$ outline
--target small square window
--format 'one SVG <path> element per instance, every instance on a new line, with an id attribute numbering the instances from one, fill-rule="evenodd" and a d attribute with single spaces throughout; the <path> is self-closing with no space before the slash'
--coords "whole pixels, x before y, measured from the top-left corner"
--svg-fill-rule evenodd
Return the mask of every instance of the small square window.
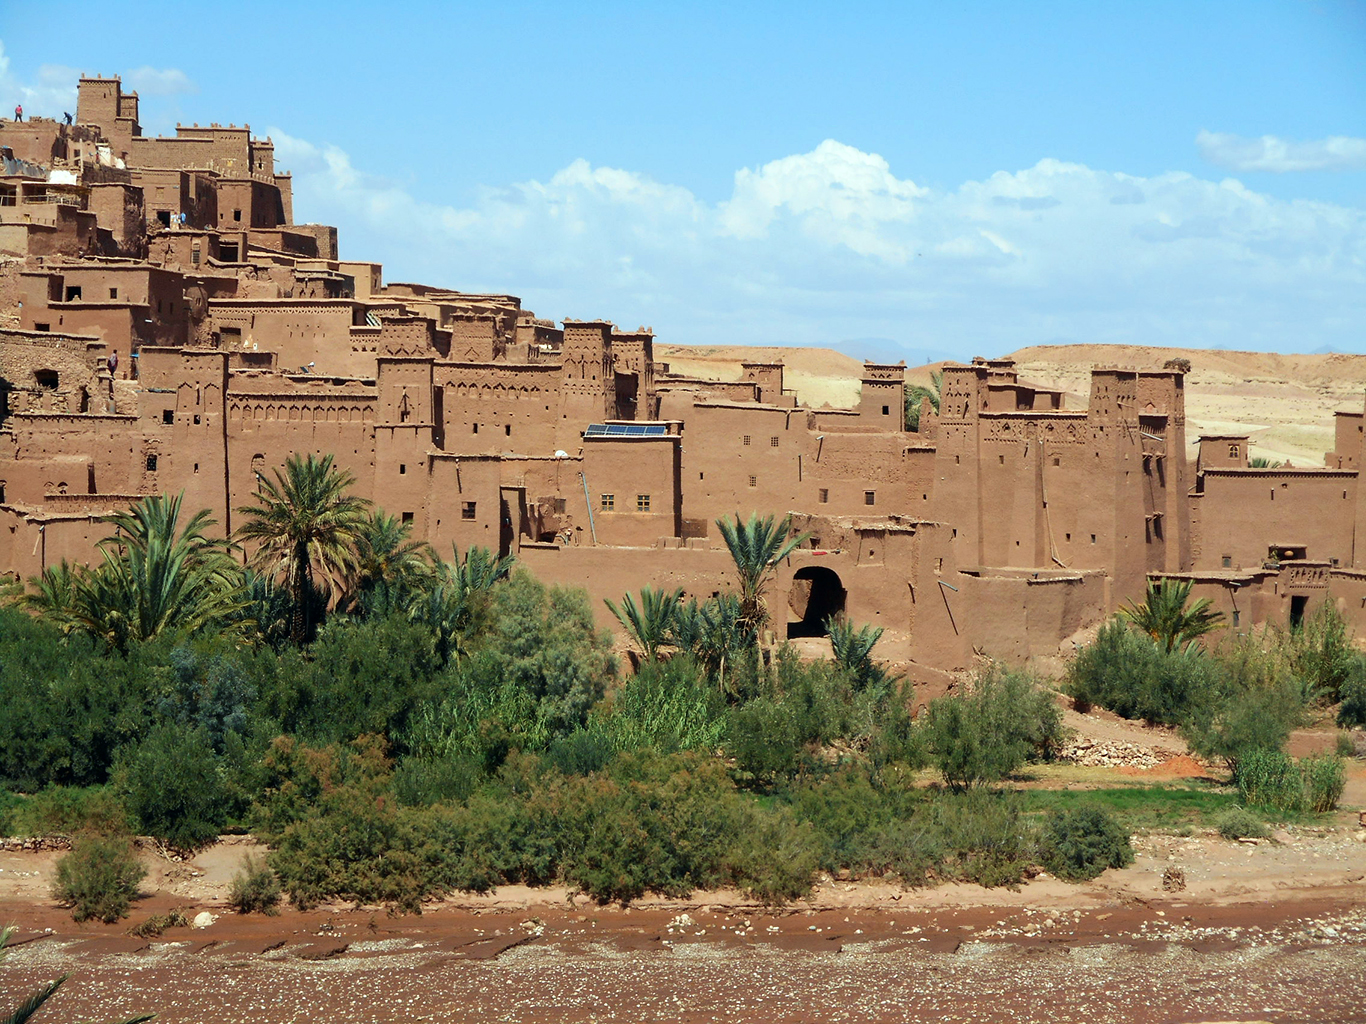
<path id="1" fill-rule="evenodd" d="M 881 414 L 884 416 L 889 415 L 890 409 L 889 405 L 883 405 L 881 408 Z"/>
<path id="2" fill-rule="evenodd" d="M 819 488 L 819 495 L 818 499 L 820 503 L 828 503 L 829 499 L 829 490 L 826 488 Z"/>
<path id="3" fill-rule="evenodd" d="M 406 464 L 399 464 L 399 475 L 406 475 Z"/>
<path id="4" fill-rule="evenodd" d="M 779 447 L 780 441 L 780 437 L 775 435 L 770 438 L 770 447 Z"/>
<path id="5" fill-rule="evenodd" d="M 866 490 L 864 493 L 864 502 L 866 506 L 871 506 L 875 505 L 875 491 L 871 490 Z"/>
<path id="6" fill-rule="evenodd" d="M 401 516 L 401 522 L 404 524 L 412 524 L 414 520 L 414 513 L 410 511 L 404 511 Z"/>
<path id="7" fill-rule="evenodd" d="M 163 424 L 172 424 L 174 420 L 174 414 L 173 410 L 168 409 L 163 411 Z"/>
<path id="8" fill-rule="evenodd" d="M 757 476 L 751 474 L 748 478 L 748 485 L 751 489 L 757 487 Z"/>
<path id="9" fill-rule="evenodd" d="M 118 291 L 117 287 L 111 287 L 109 290 L 109 298 L 112 300 L 116 300 L 118 297 Z"/>
<path id="10" fill-rule="evenodd" d="M 1071 534 L 1069 533 L 1065 533 L 1065 537 L 1066 541 L 1070 542 L 1071 538 Z"/>
<path id="11" fill-rule="evenodd" d="M 752 440 L 751 435 L 743 435 L 743 445 L 747 446 L 751 445 Z"/>
<path id="12" fill-rule="evenodd" d="M 158 455 L 147 455 L 145 461 L 145 468 L 147 472 L 153 472 L 157 471 L 158 465 Z"/>
<path id="13" fill-rule="evenodd" d="M 1240 458 L 1240 445 L 1236 444 L 1230 444 L 1228 447 L 1228 454 L 1230 458 Z"/>
<path id="14" fill-rule="evenodd" d="M 461 507 L 461 516 L 462 520 L 476 520 L 476 515 L 477 503 L 473 501 L 464 501 Z"/>
<path id="15" fill-rule="evenodd" d="M 610 493 L 605 493 L 600 495 L 600 507 L 602 511 L 613 511 L 615 507 L 615 495 Z"/>
<path id="16" fill-rule="evenodd" d="M 649 494 L 637 494 L 637 512 L 650 512 L 651 498 Z"/>
<path id="17" fill-rule="evenodd" d="M 1225 555 L 1222 558 L 1222 566 L 1229 569 L 1232 565 L 1232 561 L 1231 556 Z"/>
<path id="18" fill-rule="evenodd" d="M 1095 544 L 1097 539 L 1096 534 L 1090 535 L 1090 540 L 1091 544 Z"/>
<path id="19" fill-rule="evenodd" d="M 196 426 L 201 424 L 201 416 L 197 414 L 193 416 L 193 422 Z"/>
<path id="20" fill-rule="evenodd" d="M 240 222 L 242 219 L 242 211 L 239 209 L 235 209 L 233 212 L 233 217 L 234 221 Z"/>
<path id="21" fill-rule="evenodd" d="M 1060 467 L 1061 463 L 1061 458 L 1055 456 L 1052 461 L 1053 467 Z"/>

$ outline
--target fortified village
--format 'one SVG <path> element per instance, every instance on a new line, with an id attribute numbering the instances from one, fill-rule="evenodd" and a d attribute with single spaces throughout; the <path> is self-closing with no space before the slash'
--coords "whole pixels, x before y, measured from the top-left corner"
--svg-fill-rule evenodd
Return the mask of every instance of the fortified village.
<path id="1" fill-rule="evenodd" d="M 1062 393 L 1021 382 L 1008 359 L 944 367 L 940 412 L 924 403 L 918 433 L 903 430 L 904 366 L 866 363 L 856 409 L 805 408 L 785 386 L 782 363 L 747 362 L 739 382 L 685 378 L 654 358 L 651 330 L 623 331 L 607 320 L 542 320 L 509 295 L 470 294 L 422 284 L 383 283 L 380 265 L 339 258 L 336 228 L 293 222 L 291 176 L 275 171 L 273 146 L 243 125 L 180 126 L 174 139 L 141 135 L 137 94 L 123 92 L 118 78 L 81 78 L 75 121 L 0 122 L 1 305 L 18 312 L 0 331 L 0 571 L 25 578 L 62 559 L 90 561 L 109 528 L 100 519 L 153 492 L 184 493 L 188 508 L 208 508 L 226 532 L 258 485 L 293 453 L 332 454 L 366 496 L 443 552 L 478 544 L 513 555 L 544 581 L 586 587 L 606 622 L 602 600 L 654 584 L 705 598 L 729 586 L 731 561 L 713 520 L 733 513 L 790 514 L 810 540 L 781 566 L 768 603 L 791 637 L 819 635 L 832 613 L 882 626 L 912 680 L 931 683 L 983 654 L 1012 661 L 1054 654 L 1161 575 L 1187 579 L 1237 626 L 1295 622 L 1328 599 L 1359 629 L 1366 628 L 1366 489 L 1361 488 L 1363 408 L 1337 413 L 1336 446 L 1323 468 L 1250 469 L 1246 436 L 1201 437 L 1193 465 L 1186 456 L 1183 368 L 1095 368 L 1086 409 L 1066 409 Z"/>

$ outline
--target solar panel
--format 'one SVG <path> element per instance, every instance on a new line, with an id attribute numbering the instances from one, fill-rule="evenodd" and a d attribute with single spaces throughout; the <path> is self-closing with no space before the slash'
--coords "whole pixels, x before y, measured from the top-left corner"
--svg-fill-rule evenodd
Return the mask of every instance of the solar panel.
<path id="1" fill-rule="evenodd" d="M 611 424 L 590 424 L 582 435 L 586 438 L 595 437 L 656 437 L 667 436 L 669 425 L 661 423 L 613 423 Z"/>

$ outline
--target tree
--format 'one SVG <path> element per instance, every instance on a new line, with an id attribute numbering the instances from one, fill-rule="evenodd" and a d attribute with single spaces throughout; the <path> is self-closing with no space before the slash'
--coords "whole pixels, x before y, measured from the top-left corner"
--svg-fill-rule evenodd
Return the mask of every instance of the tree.
<path id="1" fill-rule="evenodd" d="M 689 653 L 717 683 L 721 690 L 727 690 L 726 669 L 740 652 L 754 649 L 755 633 L 742 619 L 740 600 L 732 593 L 724 593 L 701 604 L 694 597 L 686 604 L 680 603 L 675 610 L 674 641 L 679 649 Z"/>
<path id="2" fill-rule="evenodd" d="M 103 518 L 117 530 L 98 544 L 104 562 L 93 571 L 62 563 L 30 581 L 36 591 L 27 600 L 66 631 L 86 630 L 125 651 L 130 643 L 152 640 L 168 631 L 192 632 L 229 620 L 244 604 L 241 569 L 230 556 L 228 542 L 205 536 L 216 523 L 207 510 L 198 511 L 181 529 L 180 522 L 183 495 L 145 497 L 127 511 Z"/>
<path id="3" fill-rule="evenodd" d="M 791 514 L 787 515 L 779 523 L 773 515 L 761 518 L 755 512 L 744 522 L 737 512 L 733 521 L 723 518 L 716 521 L 735 564 L 740 584 L 740 606 L 742 622 L 757 635 L 768 619 L 763 593 L 777 563 L 789 555 L 807 538 L 808 534 L 791 536 Z"/>
<path id="4" fill-rule="evenodd" d="M 452 544 L 453 559 L 449 563 L 437 557 L 432 568 L 432 583 L 408 608 L 409 619 L 430 629 L 435 638 L 438 656 L 443 665 L 452 658 L 462 656 L 468 639 L 482 627 L 489 594 L 496 583 L 508 576 L 515 562 L 513 556 L 495 557 L 489 549 L 477 546 L 470 548 L 462 561 L 457 547 Z"/>
<path id="5" fill-rule="evenodd" d="M 682 592 L 679 588 L 671 592 L 645 587 L 640 590 L 639 605 L 631 593 L 623 596 L 620 607 L 609 599 L 605 603 L 643 653 L 645 661 L 652 662 L 657 659 L 660 647 L 669 642 L 672 636 Z"/>
<path id="6" fill-rule="evenodd" d="M 407 605 L 415 592 L 431 580 L 432 568 L 427 556 L 430 547 L 425 542 L 412 538 L 412 525 L 376 509 L 365 518 L 357 539 L 357 563 L 351 604 L 359 608 L 384 613 Z"/>
<path id="7" fill-rule="evenodd" d="M 1200 599 L 1187 607 L 1193 583 L 1165 578 L 1157 583 L 1149 581 L 1144 602 L 1138 605 L 1131 601 L 1118 614 L 1160 644 L 1169 652 L 1186 645 L 1222 626 L 1224 615 L 1220 612 L 1210 610 L 1210 599 Z"/>
<path id="8" fill-rule="evenodd" d="M 905 387 L 905 411 L 904 416 L 906 431 L 918 432 L 923 399 L 928 398 L 935 412 L 939 412 L 941 408 L 943 374 L 941 370 L 931 372 L 931 387 L 926 387 L 919 384 L 910 384 Z"/>
<path id="9" fill-rule="evenodd" d="M 257 504 L 237 509 L 248 520 L 237 530 L 237 538 L 258 544 L 250 564 L 274 578 L 281 579 L 293 603 L 291 637 L 296 643 L 310 639 L 316 625 L 311 599 L 317 589 L 327 598 L 342 593 L 357 570 L 357 547 L 366 524 L 367 500 L 348 494 L 355 477 L 334 467 L 331 454 L 318 459 L 312 453 L 304 458 L 291 456 L 283 473 L 276 469 L 273 481 L 260 476 Z"/>
<path id="10" fill-rule="evenodd" d="M 994 666 L 978 676 L 968 692 L 937 698 L 929 703 L 925 724 L 927 747 L 946 782 L 957 790 L 1004 779 L 1032 756 L 1056 748 L 1062 738 L 1061 713 L 1049 693 L 1036 687 L 1029 677 L 1019 673 L 1003 672 Z"/>
<path id="11" fill-rule="evenodd" d="M 844 616 L 832 616 L 825 623 L 831 639 L 832 653 L 837 664 L 852 674 L 861 690 L 872 683 L 885 681 L 886 675 L 872 660 L 872 650 L 884 632 L 883 628 L 867 624 L 856 630 Z"/>

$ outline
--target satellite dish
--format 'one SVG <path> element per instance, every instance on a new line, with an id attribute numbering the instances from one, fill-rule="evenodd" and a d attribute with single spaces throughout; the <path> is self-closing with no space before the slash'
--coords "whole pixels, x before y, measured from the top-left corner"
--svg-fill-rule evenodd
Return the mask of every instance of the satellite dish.
<path id="1" fill-rule="evenodd" d="M 555 457 L 559 459 L 565 459 L 570 457 L 567 452 L 563 450 L 556 450 Z"/>

